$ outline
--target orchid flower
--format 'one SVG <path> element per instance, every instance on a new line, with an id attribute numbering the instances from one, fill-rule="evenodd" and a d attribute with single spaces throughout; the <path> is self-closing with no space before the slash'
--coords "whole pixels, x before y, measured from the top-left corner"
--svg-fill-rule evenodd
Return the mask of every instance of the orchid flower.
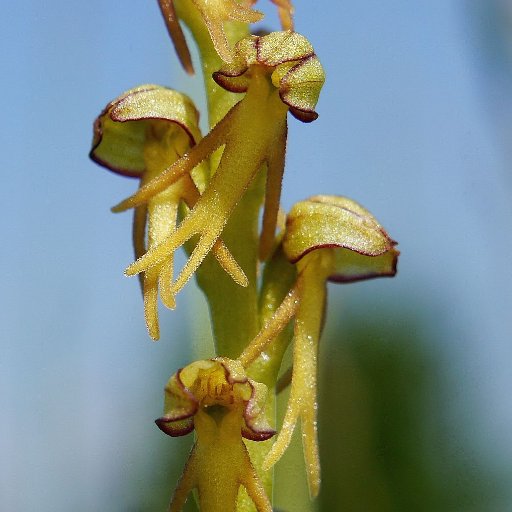
<path id="1" fill-rule="evenodd" d="M 159 264 L 194 235 L 200 235 L 197 245 L 172 287 L 171 292 L 175 294 L 184 286 L 219 238 L 233 210 L 260 168 L 266 163 L 267 177 L 263 226 L 260 241 L 260 257 L 265 260 L 274 242 L 274 235 L 279 206 L 287 131 L 287 111 L 302 122 L 310 122 L 319 117 L 314 110 L 324 79 L 323 69 L 307 39 L 295 32 L 277 32 L 262 37 L 251 36 L 239 41 L 235 48 L 235 62 L 224 66 L 214 74 L 215 81 L 227 90 L 246 94 L 204 138 L 177 162 L 145 185 L 135 194 L 114 207 L 112 211 L 121 211 L 144 204 L 188 173 L 220 147 L 224 148 L 219 165 L 206 189 L 190 212 L 174 232 L 127 268 L 126 275 L 134 275 Z"/>
<path id="2" fill-rule="evenodd" d="M 290 395 L 282 427 L 263 465 L 266 470 L 277 462 L 288 446 L 297 421 L 301 418 L 302 434 L 310 492 L 313 497 L 318 494 L 320 483 L 320 468 L 317 437 L 317 357 L 326 300 L 326 281 L 345 283 L 377 277 L 395 276 L 398 251 L 394 248 L 396 244 L 370 213 L 356 202 L 344 197 L 328 196 L 316 196 L 294 205 L 288 216 L 285 233 L 282 242 L 282 249 L 290 262 L 297 266 L 297 279 L 284 300 L 260 332 L 242 353 L 238 359 L 245 368 L 249 367 L 288 323 L 294 317 L 293 369 Z"/>
<path id="3" fill-rule="evenodd" d="M 142 186 L 163 172 L 201 139 L 197 124 L 198 114 L 190 99 L 184 95 L 173 90 L 154 85 L 144 85 L 126 92 L 107 105 L 95 122 L 93 146 L 89 156 L 97 163 L 119 174 L 139 178 Z M 185 176 L 155 196 L 145 205 L 138 206 L 134 211 L 133 234 L 134 251 L 137 258 L 172 234 L 175 229 L 180 201 L 192 208 L 198 201 L 200 194 L 190 174 Z M 155 340 L 159 338 L 157 299 L 159 286 L 162 302 L 169 307 L 174 307 L 174 299 L 170 286 L 173 276 L 173 254 L 170 253 L 156 265 L 146 270 L 141 280 L 144 302 L 146 324 L 150 335 Z M 233 278 L 242 285 L 247 285 L 247 279 L 222 242 L 218 241 L 212 250 L 219 262 Z"/>
<path id="4" fill-rule="evenodd" d="M 190 492 L 194 489 L 198 490 L 201 511 L 209 512 L 235 512 L 240 485 L 245 487 L 258 512 L 271 512 L 272 508 L 251 461 L 242 437 L 252 441 L 263 441 L 272 437 L 275 433 L 266 420 L 265 409 L 267 390 L 266 386 L 247 377 L 239 361 L 219 357 L 214 359 L 197 361 L 180 370 L 170 378 L 165 389 L 164 415 L 156 421 L 157 426 L 165 433 L 171 436 L 181 436 L 196 430 L 196 441 L 170 504 L 168 512 L 180 512 Z"/>

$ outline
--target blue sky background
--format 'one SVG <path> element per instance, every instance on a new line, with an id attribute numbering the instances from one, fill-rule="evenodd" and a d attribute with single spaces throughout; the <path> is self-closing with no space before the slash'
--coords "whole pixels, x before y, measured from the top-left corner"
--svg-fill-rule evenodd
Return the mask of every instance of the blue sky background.
<path id="1" fill-rule="evenodd" d="M 165 439 L 151 421 L 161 413 L 163 387 L 169 375 L 192 358 L 192 347 L 208 335 L 189 324 L 202 316 L 194 306 L 201 296 L 190 285 L 179 301 L 178 311 L 164 315 L 162 343 L 151 344 L 145 332 L 138 282 L 124 278 L 121 270 L 131 261 L 130 214 L 112 215 L 108 208 L 133 190 L 136 182 L 106 172 L 87 160 L 94 118 L 105 104 L 123 91 L 144 82 L 170 85 L 200 99 L 198 83 L 179 69 L 155 2 L 126 0 L 122 4 L 95 0 L 76 2 L 31 0 L 5 3 L 1 20 L 2 117 L 0 162 L 3 198 L 0 305 L 0 493 L 2 510 L 137 511 L 141 500 L 151 509 L 152 489 L 159 484 L 175 445 L 181 462 L 188 442 Z M 475 448 L 473 463 L 485 467 L 489 461 L 509 479 L 512 453 L 512 264 L 512 150 L 512 9 L 510 1 L 431 0 L 424 2 L 367 0 L 328 2 L 296 1 L 296 29 L 309 36 L 328 76 L 318 105 L 319 119 L 307 127 L 291 118 L 283 199 L 284 208 L 314 193 L 335 193 L 350 196 L 370 209 L 400 244 L 402 255 L 397 279 L 330 289 L 331 309 L 336 317 L 340 302 L 353 304 L 370 316 L 385 308 L 422 316 L 427 341 L 440 357 L 448 384 L 446 398 L 455 430 Z M 503 512 L 512 506 L 504 495 L 490 511 Z M 265 26 L 277 27 L 274 15 Z"/>

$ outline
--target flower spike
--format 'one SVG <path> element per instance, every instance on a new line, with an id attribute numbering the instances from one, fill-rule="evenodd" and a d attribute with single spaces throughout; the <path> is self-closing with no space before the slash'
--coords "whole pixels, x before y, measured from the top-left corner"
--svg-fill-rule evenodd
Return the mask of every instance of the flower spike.
<path id="1" fill-rule="evenodd" d="M 291 319 L 295 317 L 294 330 L 293 368 L 290 395 L 282 427 L 264 463 L 264 468 L 268 469 L 278 461 L 288 446 L 297 421 L 301 419 L 303 442 L 310 492 L 313 497 L 318 494 L 320 483 L 320 467 L 318 450 L 316 409 L 317 405 L 316 389 L 318 348 L 326 299 L 326 281 L 345 282 L 395 275 L 399 252 L 394 248 L 396 244 L 369 212 L 357 203 L 347 198 L 332 196 L 316 196 L 294 205 L 289 215 L 282 243 L 283 250 L 289 261 L 296 264 L 298 273 L 297 281 L 271 319 L 243 352 L 238 359 L 244 367 L 248 367 L 259 356 Z"/>
<path id="2" fill-rule="evenodd" d="M 262 165 L 267 164 L 267 182 L 262 234 L 260 241 L 260 257 L 265 260 L 274 242 L 274 234 L 278 213 L 287 131 L 287 110 L 305 123 L 317 119 L 314 110 L 323 81 L 323 70 L 307 39 L 297 33 L 279 32 L 260 37 L 252 36 L 243 39 L 236 44 L 234 64 L 225 66 L 213 75 L 217 83 L 230 91 L 246 92 L 245 97 L 191 150 L 167 170 L 141 188 L 138 192 L 115 207 L 113 211 L 120 211 L 143 204 L 175 182 L 219 148 L 224 147 L 219 166 L 202 196 L 174 233 L 126 269 L 127 275 L 136 275 L 163 260 L 194 235 L 199 235 L 199 242 L 173 286 L 174 294 L 181 289 L 198 267 L 219 238 L 233 210 Z"/>
<path id="3" fill-rule="evenodd" d="M 310 496 L 318 496 L 321 480 L 317 419 L 318 399 L 317 389 L 319 346 L 325 320 L 328 282 L 345 283 L 396 275 L 399 254 L 396 243 L 367 209 L 345 197 L 319 195 L 295 204 L 286 216 L 280 205 L 288 131 L 288 114 L 306 124 L 318 119 L 317 106 L 325 78 L 324 70 L 309 40 L 294 30 L 294 0 L 270 0 L 279 17 L 281 31 L 272 33 L 249 26 L 265 16 L 255 8 L 258 0 L 157 0 L 169 35 L 185 73 L 195 74 L 183 24 L 194 39 L 203 76 L 209 131 L 204 138 L 199 128 L 199 114 L 190 98 L 175 91 L 151 84 L 131 89 L 108 104 L 95 121 L 91 160 L 123 176 L 138 178 L 137 190 L 112 208 L 112 213 L 133 209 L 132 239 L 135 259 L 124 271 L 126 276 L 138 276 L 142 294 L 146 327 L 153 341 L 160 338 L 159 307 L 176 308 L 176 296 L 198 270 L 197 281 L 209 305 L 213 348 L 217 358 L 196 361 L 178 370 L 166 383 L 163 415 L 154 422 L 164 434 L 175 437 L 193 433 L 193 446 L 168 507 L 168 512 L 183 512 L 191 493 L 202 512 L 272 512 L 273 468 L 290 444 L 298 423 Z M 277 394 L 289 386 L 289 396 L 279 429 L 275 431 Z M 183 246 L 187 255 L 182 269 L 175 273 L 175 251 Z"/>
<path id="4" fill-rule="evenodd" d="M 96 162 L 119 174 L 140 178 L 142 185 L 158 175 L 201 139 L 197 125 L 198 115 L 191 101 L 185 96 L 175 91 L 155 85 L 145 85 L 126 92 L 107 106 L 95 122 L 93 146 L 90 155 Z M 171 187 L 156 195 L 145 205 L 140 206 L 134 211 L 133 238 L 135 257 L 141 257 L 146 250 L 146 236 L 148 249 L 158 244 L 175 230 L 179 203 L 183 200 L 191 209 L 201 196 L 190 175 L 185 175 Z M 150 336 L 155 340 L 159 338 L 157 302 L 159 287 L 162 300 L 167 307 L 174 307 L 174 298 L 170 290 L 173 273 L 173 257 L 170 253 L 156 265 L 147 269 L 141 280 L 143 294 L 146 323 Z M 213 250 L 221 265 L 242 285 L 247 284 L 245 275 L 220 240 Z"/>
<path id="5" fill-rule="evenodd" d="M 155 422 L 164 433 L 173 436 L 184 435 L 195 429 L 197 435 L 195 444 L 169 507 L 169 512 L 180 512 L 192 488 L 197 488 L 201 505 L 213 512 L 235 512 L 239 486 L 244 486 L 259 512 L 271 512 L 272 508 L 261 483 L 253 467 L 242 437 L 255 441 L 263 441 L 276 434 L 267 422 L 264 411 L 267 387 L 247 377 L 241 364 L 237 361 L 220 357 L 210 360 L 197 361 L 180 370 L 171 377 L 165 389 L 165 414 Z"/>

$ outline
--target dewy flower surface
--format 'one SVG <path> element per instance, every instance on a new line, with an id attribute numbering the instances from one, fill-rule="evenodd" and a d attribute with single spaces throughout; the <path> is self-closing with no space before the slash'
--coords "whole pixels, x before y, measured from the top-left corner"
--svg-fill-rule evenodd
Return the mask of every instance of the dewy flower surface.
<path id="1" fill-rule="evenodd" d="M 369 212 L 357 203 L 344 197 L 328 196 L 316 196 L 295 205 L 288 216 L 286 229 L 282 243 L 284 252 L 290 261 L 296 264 L 298 275 L 296 282 L 272 318 L 238 358 L 244 367 L 248 367 L 294 316 L 293 370 L 290 395 L 282 427 L 263 467 L 269 467 L 276 463 L 289 445 L 297 420 L 301 419 L 304 451 L 311 495 L 317 496 L 320 484 L 320 466 L 317 437 L 317 393 L 316 389 L 318 348 L 325 308 L 327 281 L 348 282 L 378 277 L 393 276 L 396 272 L 396 263 L 399 252 L 394 249 L 395 243 Z"/>
<path id="2" fill-rule="evenodd" d="M 126 270 L 127 275 L 134 275 L 158 264 L 194 235 L 199 235 L 199 241 L 172 288 L 172 293 L 177 293 L 192 275 L 219 238 L 232 211 L 263 164 L 267 165 L 267 181 L 262 233 L 260 243 L 260 253 L 264 259 L 273 244 L 282 180 L 287 131 L 286 115 L 288 110 L 301 121 L 310 122 L 318 117 L 314 110 L 324 79 L 323 70 L 309 42 L 300 34 L 289 32 L 278 32 L 261 37 L 253 36 L 243 39 L 236 45 L 234 64 L 225 66 L 214 75 L 214 80 L 229 91 L 246 93 L 244 98 L 191 150 L 167 170 L 144 186 L 135 194 L 115 207 L 116 212 L 143 204 L 191 171 L 218 148 L 224 146 L 219 166 L 200 199 L 175 232 L 164 241 L 150 250 Z"/>
<path id="3" fill-rule="evenodd" d="M 255 441 L 263 441 L 273 436 L 275 432 L 267 422 L 264 411 L 267 391 L 265 386 L 250 379 L 238 361 L 220 357 L 210 360 L 197 361 L 178 371 L 169 381 L 165 390 L 165 413 L 156 422 L 162 431 L 172 436 L 184 435 L 195 429 L 196 433 L 196 442 L 170 505 L 170 512 L 179 512 L 192 489 L 197 488 L 202 511 L 219 512 L 234 512 L 240 485 L 244 486 L 259 512 L 271 512 L 272 508 L 251 462 L 242 437 Z"/>
<path id="4" fill-rule="evenodd" d="M 128 91 L 107 105 L 95 122 L 93 146 L 90 155 L 96 162 L 119 174 L 139 178 L 142 185 L 162 173 L 201 139 L 197 124 L 198 114 L 190 99 L 182 94 L 170 89 L 154 85 L 144 85 Z M 137 207 L 134 212 L 133 235 L 135 255 L 139 257 L 173 233 L 175 229 L 180 201 L 192 208 L 196 203 L 200 194 L 190 175 L 185 175 L 174 184 L 153 197 L 147 204 Z M 141 281 L 143 293 L 146 323 L 150 336 L 154 339 L 159 339 L 159 328 L 157 306 L 158 286 L 163 302 L 169 307 L 174 307 L 174 299 L 170 287 L 173 276 L 173 254 L 171 253 L 158 264 L 146 270 Z M 213 251 L 219 262 L 233 278 L 243 285 L 247 284 L 245 276 L 221 241 L 214 245 Z M 147 229 L 147 246 L 145 241 Z"/>

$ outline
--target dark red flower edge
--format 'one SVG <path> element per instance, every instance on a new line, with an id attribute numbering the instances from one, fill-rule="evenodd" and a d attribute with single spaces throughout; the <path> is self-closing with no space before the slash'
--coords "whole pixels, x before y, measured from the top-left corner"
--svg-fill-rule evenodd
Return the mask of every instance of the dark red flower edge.
<path id="1" fill-rule="evenodd" d="M 176 377 L 178 384 L 182 390 L 188 397 L 193 405 L 190 412 L 180 415 L 173 416 L 165 415 L 155 420 L 155 423 L 162 432 L 172 437 L 178 437 L 186 435 L 194 430 L 194 422 L 193 418 L 198 409 L 199 405 L 195 397 L 192 393 L 182 382 L 180 375 L 183 368 L 177 371 Z M 255 394 L 255 388 L 248 378 L 239 379 L 233 378 L 227 367 L 221 363 L 224 369 L 227 381 L 231 384 L 239 383 L 242 384 L 249 382 L 251 389 L 251 396 L 248 401 L 245 401 L 244 418 L 245 426 L 242 426 L 241 435 L 248 440 L 257 441 L 263 441 L 269 439 L 275 435 L 276 431 L 272 429 L 266 430 L 260 430 L 255 426 L 254 421 L 256 416 L 251 413 L 254 402 Z"/>
<path id="2" fill-rule="evenodd" d="M 282 78 L 280 83 L 279 94 L 282 101 L 289 106 L 290 113 L 298 120 L 305 123 L 310 123 L 318 118 L 318 113 L 313 110 L 307 109 L 300 109 L 289 102 L 285 97 L 290 88 L 286 86 L 286 77 L 290 75 L 293 71 L 302 66 L 309 60 L 317 56 L 315 53 L 308 53 L 299 59 L 293 58 L 287 59 L 283 59 L 271 66 L 274 67 L 284 63 L 297 61 L 297 64 L 289 69 Z M 229 79 L 242 77 L 249 69 L 249 66 L 244 66 L 232 72 L 228 69 L 216 71 L 212 75 L 213 80 L 219 85 L 230 92 L 237 93 L 243 93 L 247 91 L 247 85 L 242 82 L 233 81 Z M 258 63 L 262 65 L 268 66 L 267 61 L 260 57 L 261 38 L 266 36 L 256 36 L 255 45 Z"/>
<path id="3" fill-rule="evenodd" d="M 121 123 L 142 120 L 160 120 L 174 123 L 181 127 L 189 137 L 192 148 L 196 143 L 194 137 L 187 126 L 175 120 L 173 121 L 160 117 L 138 117 L 128 120 L 120 120 L 116 115 L 116 110 L 128 97 L 155 89 L 157 87 L 145 87 L 132 92 L 108 103 L 95 120 L 93 126 L 93 144 L 89 154 L 89 158 L 99 165 L 115 173 L 126 177 L 135 178 L 140 178 L 144 171 L 144 169 L 136 171 L 121 168 L 113 165 L 97 156 L 95 152 L 100 145 L 103 139 L 103 135 L 102 118 L 107 115 L 114 121 Z"/>

